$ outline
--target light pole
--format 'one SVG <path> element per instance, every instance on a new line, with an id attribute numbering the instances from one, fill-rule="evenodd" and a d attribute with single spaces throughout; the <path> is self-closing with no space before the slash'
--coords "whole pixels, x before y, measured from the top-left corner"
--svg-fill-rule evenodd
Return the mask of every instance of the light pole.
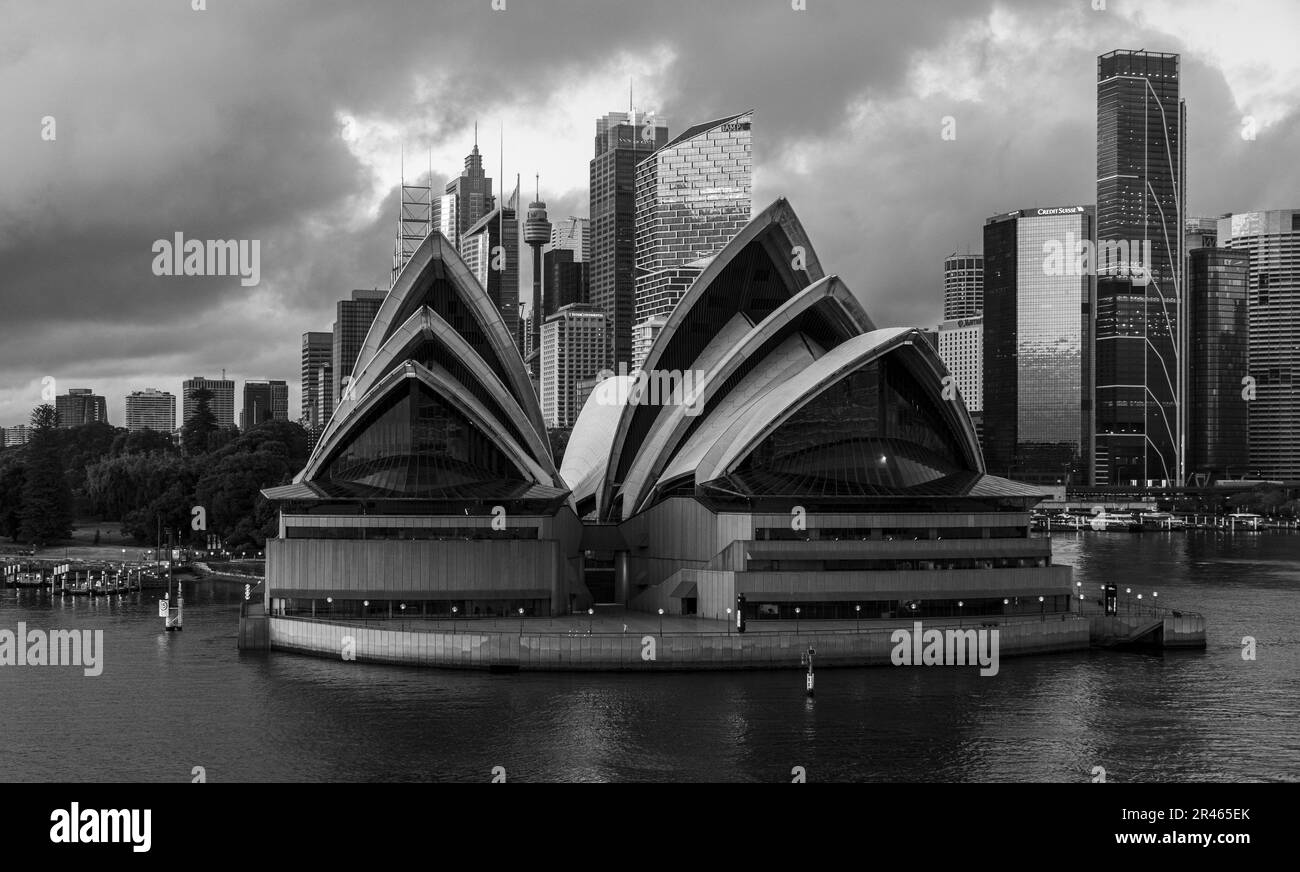
<path id="1" fill-rule="evenodd" d="M 368 626 L 368 614 L 369 600 L 363 600 L 363 623 Z"/>
<path id="2" fill-rule="evenodd" d="M 1131 588 L 1126 587 L 1125 591 L 1126 595 L 1130 596 L 1130 599 L 1126 601 L 1126 613 L 1131 615 L 1132 609 Z"/>
<path id="3" fill-rule="evenodd" d="M 795 607 L 796 621 L 796 634 L 799 635 L 799 623 L 801 611 L 800 607 Z"/>
<path id="4" fill-rule="evenodd" d="M 959 600 L 957 606 L 958 604 L 959 622 L 959 628 L 963 625 L 962 621 L 962 617 L 961 610 L 964 606 L 964 602 Z"/>
<path id="5" fill-rule="evenodd" d="M 1045 601 L 1044 596 L 1040 595 L 1038 599 L 1040 603 L 1040 622 L 1045 622 Z"/>
<path id="6" fill-rule="evenodd" d="M 855 605 L 855 630 L 860 632 L 860 614 L 861 608 L 860 604 Z"/>
<path id="7" fill-rule="evenodd" d="M 727 616 L 727 632 L 729 636 L 731 632 L 731 621 L 732 609 L 728 607 L 725 611 Z"/>
<path id="8" fill-rule="evenodd" d="M 593 627 L 594 617 L 594 608 L 589 607 L 588 611 L 589 621 L 589 628 L 588 635 L 591 635 Z"/>
<path id="9" fill-rule="evenodd" d="M 663 621 L 664 609 L 659 607 L 658 612 L 659 617 L 660 631 L 659 633 L 661 637 L 663 633 Z"/>
<path id="10" fill-rule="evenodd" d="M 456 631 L 456 618 L 458 611 L 458 607 L 453 605 L 452 609 L 453 619 L 453 635 Z"/>
<path id="11" fill-rule="evenodd" d="M 332 596 L 327 597 L 327 598 L 327 603 L 329 606 L 329 615 L 332 620 Z"/>
<path id="12" fill-rule="evenodd" d="M 407 629 L 404 618 L 404 613 L 406 609 L 406 605 L 404 602 L 399 604 L 400 611 L 402 612 L 403 622 L 403 628 L 404 632 Z"/>
<path id="13" fill-rule="evenodd" d="M 521 607 L 517 610 L 520 618 L 520 634 L 522 637 L 523 627 L 523 623 L 524 609 L 525 608 Z"/>
<path id="14" fill-rule="evenodd" d="M 1141 614 L 1141 606 L 1142 594 L 1138 593 L 1137 597 L 1139 609 L 1139 614 Z"/>

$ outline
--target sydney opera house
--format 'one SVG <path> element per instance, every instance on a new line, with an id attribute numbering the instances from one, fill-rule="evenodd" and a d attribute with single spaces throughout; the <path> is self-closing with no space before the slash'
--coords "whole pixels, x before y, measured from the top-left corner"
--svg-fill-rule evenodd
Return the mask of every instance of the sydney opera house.
<path id="1" fill-rule="evenodd" d="M 1029 513 L 1041 490 L 987 474 L 972 423 L 935 350 L 916 328 L 880 328 L 838 276 L 826 274 L 790 205 L 782 198 L 761 212 L 708 263 L 656 336 L 639 376 L 613 376 L 600 383 L 582 409 L 560 464 L 552 454 L 534 387 L 498 309 L 446 239 L 434 232 L 419 246 L 381 306 L 336 412 L 294 483 L 263 491 L 280 508 L 280 533 L 267 547 L 266 614 L 303 620 L 584 614 L 593 603 L 613 603 L 637 611 L 725 620 L 738 607 L 748 621 L 854 619 L 863 621 L 1067 613 L 1070 609 L 1070 569 L 1051 562 L 1050 541 L 1029 536 Z"/>

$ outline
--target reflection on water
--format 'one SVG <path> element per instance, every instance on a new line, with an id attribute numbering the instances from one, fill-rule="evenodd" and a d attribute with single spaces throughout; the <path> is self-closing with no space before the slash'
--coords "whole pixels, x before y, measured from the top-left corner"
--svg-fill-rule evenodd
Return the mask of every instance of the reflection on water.
<path id="1" fill-rule="evenodd" d="M 998 676 L 983 679 L 972 669 L 885 668 L 818 671 L 816 699 L 806 699 L 802 671 L 680 675 L 552 674 L 493 675 L 356 664 L 284 654 L 240 654 L 233 643 L 242 585 L 187 584 L 185 631 L 164 633 L 153 590 L 108 600 L 51 599 L 38 591 L 0 590 L 0 629 L 80 627 L 104 629 L 104 674 L 93 679 L 72 668 L 0 666 L 0 780 L 189 781 L 192 766 L 205 766 L 209 780 L 401 781 L 490 780 L 492 767 L 505 766 L 509 780 L 718 780 L 791 781 L 793 766 L 805 767 L 808 780 L 967 781 L 1089 781 L 1093 766 L 1105 766 L 1108 781 L 1300 780 L 1300 629 L 1294 617 L 1300 570 L 1300 535 L 1185 533 L 1055 535 L 1056 560 L 1074 566 L 1077 580 L 1095 591 L 1104 581 L 1159 594 L 1160 603 L 1205 614 L 1210 625 L 1207 651 L 1158 654 L 1097 652 L 1003 660 Z M 1258 660 L 1241 660 L 1242 637 L 1257 639 Z"/>

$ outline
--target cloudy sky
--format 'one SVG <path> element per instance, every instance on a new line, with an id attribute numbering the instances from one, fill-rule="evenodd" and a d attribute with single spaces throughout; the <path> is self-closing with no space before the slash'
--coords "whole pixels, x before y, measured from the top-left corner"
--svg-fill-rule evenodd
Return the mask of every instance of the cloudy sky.
<path id="1" fill-rule="evenodd" d="M 754 108 L 755 208 L 785 194 L 800 215 L 828 272 L 841 274 L 881 325 L 933 324 L 940 314 L 941 259 L 954 249 L 979 251 L 985 217 L 1016 208 L 1095 201 L 1095 57 L 1115 47 L 1180 52 L 1189 121 L 1189 215 L 1300 206 L 1299 5 L 1292 0 L 947 0 L 809 0 L 800 12 L 787 0 L 496 0 L 384 0 L 207 0 L 197 12 L 190 0 L 0 0 L 0 425 L 22 423 L 40 399 L 43 377 L 106 394 L 113 423 L 124 423 L 124 394 L 149 385 L 176 393 L 187 376 L 288 379 L 296 418 L 301 332 L 330 329 L 335 302 L 354 288 L 387 287 L 403 144 L 409 176 L 431 167 L 438 187 L 460 170 L 476 122 L 489 175 L 540 179 L 552 218 L 587 214 L 587 176 L 596 116 L 626 107 L 632 78 L 637 107 L 667 117 L 673 135 L 695 122 Z M 187 238 L 260 239 L 261 279 L 154 277 L 152 244 L 179 232 Z M 944 116 L 956 119 L 956 140 L 941 138 Z M 1255 118 L 1256 139 L 1242 139 L 1245 116 Z"/>

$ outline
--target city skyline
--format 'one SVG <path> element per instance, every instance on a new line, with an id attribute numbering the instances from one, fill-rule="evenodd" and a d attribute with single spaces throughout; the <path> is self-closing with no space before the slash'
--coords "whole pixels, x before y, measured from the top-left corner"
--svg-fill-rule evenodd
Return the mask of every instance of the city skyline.
<path id="1" fill-rule="evenodd" d="M 687 29 L 640 10 L 619 10 L 597 26 L 661 36 L 652 49 L 634 54 L 630 37 L 601 41 L 598 33 L 538 39 L 553 23 L 523 8 L 498 17 L 449 10 L 448 29 L 500 35 L 473 69 L 485 77 L 482 89 L 412 88 L 395 96 L 364 76 L 322 109 L 269 124 L 258 150 L 271 156 L 258 170 L 232 137 L 233 161 L 188 162 L 197 136 L 236 137 L 201 117 L 152 139 L 145 126 L 102 156 L 83 151 L 87 135 L 107 120 L 101 109 L 78 97 L 66 76 L 41 71 L 55 60 L 36 49 L 21 64 L 42 89 L 4 96 L 10 114 L 57 118 L 57 140 L 4 132 L 6 151 L 31 168 L 30 178 L 7 181 L 6 225 L 24 228 L 0 241 L 9 309 L 0 333 L 0 357 L 11 377 L 0 389 L 0 424 L 24 424 L 48 374 L 64 385 L 91 384 L 108 399 L 110 421 L 124 421 L 123 397 L 141 385 L 173 390 L 186 373 L 227 371 L 232 379 L 283 376 L 291 382 L 290 418 L 300 417 L 298 339 L 303 331 L 328 329 L 333 303 L 351 287 L 382 287 L 390 267 L 403 145 L 408 169 L 431 164 L 435 187 L 459 175 L 478 121 L 484 166 L 493 177 L 541 173 L 550 214 L 586 216 L 591 120 L 627 103 L 631 77 L 634 108 L 667 116 L 673 134 L 739 106 L 753 105 L 764 133 L 755 144 L 755 198 L 788 195 L 858 294 L 893 322 L 926 325 L 940 320 L 938 256 L 976 245 L 983 217 L 1014 205 L 1091 201 L 1095 177 L 1095 67 L 1097 55 L 1120 46 L 1181 53 L 1182 93 L 1193 107 L 1188 151 L 1189 215 L 1294 208 L 1297 168 L 1281 159 L 1300 143 L 1290 58 L 1266 52 L 1245 17 L 1213 4 L 1189 8 L 1148 4 L 1145 11 L 1067 9 L 1029 13 L 1019 4 L 961 4 L 946 12 L 947 23 L 968 25 L 959 36 L 917 11 L 891 10 L 894 37 L 880 40 L 879 58 L 844 64 L 834 51 L 850 41 L 842 26 L 814 9 L 799 20 L 721 12 Z M 149 243 L 182 230 L 189 237 L 262 239 L 261 284 L 244 289 L 237 279 L 150 276 Z M 809 55 L 797 86 L 756 62 L 727 63 L 710 50 L 720 26 Z M 237 77 L 250 112 L 274 112 L 320 90 L 292 78 L 277 88 L 256 63 Z M 1053 64 L 1026 83 L 1013 62 L 987 58 L 1017 40 L 1053 40 Z M 520 82 L 502 51 L 560 57 L 565 43 L 588 71 L 579 77 L 565 64 Z M 384 72 L 435 72 L 458 59 L 428 60 L 413 34 L 396 40 Z M 138 97 L 155 67 L 118 72 L 123 117 L 138 120 L 153 102 Z M 27 206 L 47 196 L 57 216 L 74 195 L 85 199 L 84 216 L 73 231 L 46 232 L 48 218 Z M 94 252 L 104 293 L 71 308 L 72 268 L 92 266 L 81 252 Z M 208 196 L 166 199 L 156 207 L 133 201 L 131 192 L 170 184 Z M 198 59 L 187 80 L 220 91 L 225 68 Z M 137 38 L 167 45 L 174 22 L 153 21 Z M 207 18 L 213 41 L 238 39 L 242 26 Z M 801 89 L 823 64 L 828 74 L 815 102 Z M 37 32 L 43 12 L 21 12 L 16 33 Z M 399 7 L 382 27 L 401 28 L 416 13 Z M 1279 3 L 1270 13 L 1280 34 L 1293 11 Z M 520 284 L 531 285 L 531 263 L 520 262 Z M 955 121 L 955 139 L 940 136 L 947 116 Z M 1000 127 L 1014 116 L 1017 135 L 1008 139 Z M 1246 118 L 1258 126 L 1255 139 L 1244 139 Z M 159 73 L 154 89 L 177 87 Z M 140 183 L 142 162 L 156 182 Z M 280 145 L 301 136 L 303 149 Z"/>

